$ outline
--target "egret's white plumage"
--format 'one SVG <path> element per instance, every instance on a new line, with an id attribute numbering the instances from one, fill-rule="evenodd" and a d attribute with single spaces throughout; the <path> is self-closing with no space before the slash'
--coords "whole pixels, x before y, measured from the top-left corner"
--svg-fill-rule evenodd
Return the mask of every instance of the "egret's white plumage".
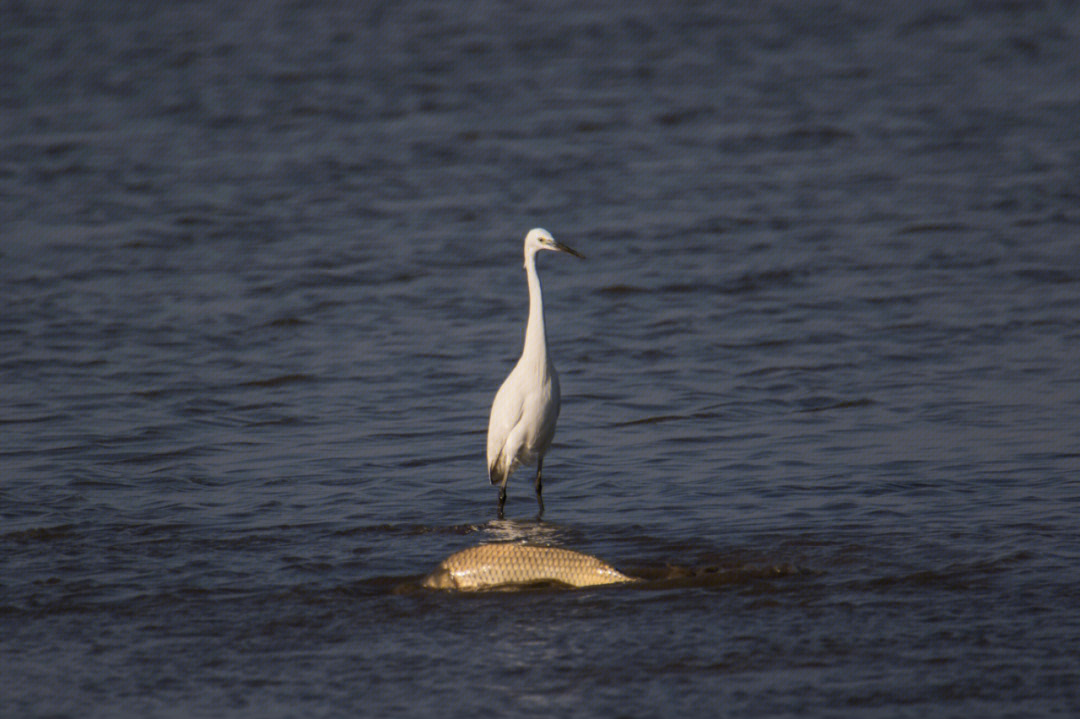
<path id="1" fill-rule="evenodd" d="M 496 394 L 491 410 L 487 440 L 487 460 L 490 482 L 499 485 L 498 515 L 502 518 L 508 477 L 520 466 L 537 464 L 535 487 L 540 514 L 544 512 L 541 475 L 543 458 L 551 443 L 560 409 L 560 393 L 558 377 L 547 349 L 541 286 L 535 264 L 536 254 L 542 250 L 562 251 L 582 258 L 578 252 L 558 242 L 544 229 L 534 228 L 526 235 L 524 243 L 524 263 L 529 289 L 529 312 L 522 355 Z"/>

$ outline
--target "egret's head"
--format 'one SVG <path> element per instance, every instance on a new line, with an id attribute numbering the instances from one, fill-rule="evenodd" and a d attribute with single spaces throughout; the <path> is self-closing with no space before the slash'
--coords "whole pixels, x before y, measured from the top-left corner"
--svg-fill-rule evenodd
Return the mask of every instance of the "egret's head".
<path id="1" fill-rule="evenodd" d="M 527 233 L 525 240 L 524 247 L 526 255 L 542 250 L 549 250 L 565 252 L 574 256 L 584 259 L 583 255 L 568 246 L 556 241 L 549 232 L 541 228 L 534 228 Z"/>

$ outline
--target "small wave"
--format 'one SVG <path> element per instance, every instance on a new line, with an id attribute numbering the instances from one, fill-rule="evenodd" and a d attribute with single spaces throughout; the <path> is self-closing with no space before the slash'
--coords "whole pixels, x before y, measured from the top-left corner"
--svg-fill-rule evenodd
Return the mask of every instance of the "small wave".
<path id="1" fill-rule="evenodd" d="M 68 524 L 62 524 L 49 527 L 40 527 L 8 532 L 0 535 L 0 540 L 21 543 L 44 542 L 71 538 L 75 533 L 74 525 Z"/>
<path id="2" fill-rule="evenodd" d="M 383 524 L 369 525 L 340 530 L 333 532 L 334 536 L 360 536 L 372 534 L 381 534 L 399 536 L 413 536 L 431 534 L 464 535 L 477 531 L 476 525 L 465 524 L 442 526 L 412 523 L 398 524 L 385 523 Z"/>
<path id="3" fill-rule="evenodd" d="M 661 423 L 671 421 L 687 419 L 681 415 L 658 415 L 656 416 L 648 417 L 614 423 L 612 426 L 618 428 L 639 425 L 644 425 Z"/>
<path id="4" fill-rule="evenodd" d="M 898 235 L 956 232 L 972 229 L 969 226 L 962 223 L 950 222 L 934 222 L 913 223 L 905 225 L 897 230 Z"/>
<path id="5" fill-rule="evenodd" d="M 603 287 L 598 290 L 599 294 L 619 296 L 635 294 L 643 294 L 651 291 L 647 288 L 623 284 L 616 284 Z"/>
<path id="6" fill-rule="evenodd" d="M 301 318 L 290 316 L 275 319 L 265 324 L 266 327 L 292 327 L 310 324 L 308 320 Z"/>
<path id="7" fill-rule="evenodd" d="M 260 380 L 254 380 L 244 383 L 240 386 L 253 387 L 276 387 L 289 384 L 298 383 L 311 382 L 317 379 L 314 375 L 303 373 L 293 373 Z"/>
<path id="8" fill-rule="evenodd" d="M 1077 281 L 1078 276 L 1065 270 L 1054 268 L 1034 268 L 1018 270 L 1013 274 L 1018 278 L 1044 284 L 1065 284 Z"/>
<path id="9" fill-rule="evenodd" d="M 848 400 L 838 400 L 833 398 L 823 397 L 815 397 L 799 401 L 802 406 L 801 412 L 819 412 L 840 409 L 847 409 L 865 407 L 874 405 L 876 402 L 869 398 L 859 398 Z"/>

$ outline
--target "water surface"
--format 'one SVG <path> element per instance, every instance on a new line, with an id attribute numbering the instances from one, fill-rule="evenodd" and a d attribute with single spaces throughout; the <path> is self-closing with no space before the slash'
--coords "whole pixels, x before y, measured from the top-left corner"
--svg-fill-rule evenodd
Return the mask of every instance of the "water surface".
<path id="1" fill-rule="evenodd" d="M 1077 712 L 1080 470 L 1080 93 L 1080 11 L 1074 2 L 696 5 L 544 3 L 533 8 L 412 2 L 367 7 L 331 2 L 230 7 L 200 3 L 7 5 L 0 13 L 0 279 L 5 307 L 0 322 L 0 680 L 6 716 L 96 716 L 1067 716 Z M 510 480 L 507 520 L 498 523 L 482 457 L 489 402 L 519 353 L 527 305 L 520 241 L 537 224 L 590 257 L 540 256 L 550 346 L 563 384 L 563 416 L 544 470 L 547 513 L 540 523 L 526 472 Z M 643 577 L 678 566 L 708 579 L 592 589 L 455 596 L 414 590 L 416 581 L 451 552 L 482 541 L 526 539 L 588 551 Z"/>

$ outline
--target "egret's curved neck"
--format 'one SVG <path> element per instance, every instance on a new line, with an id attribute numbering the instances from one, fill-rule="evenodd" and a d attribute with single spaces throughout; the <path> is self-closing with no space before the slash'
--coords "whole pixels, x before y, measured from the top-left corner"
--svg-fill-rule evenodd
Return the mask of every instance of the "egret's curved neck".
<path id="1" fill-rule="evenodd" d="M 522 357 L 530 357 L 546 363 L 547 356 L 546 341 L 546 332 L 543 313 L 542 290 L 535 264 L 536 250 L 525 252 L 525 261 L 524 265 L 527 276 L 529 292 L 529 312 Z"/>

